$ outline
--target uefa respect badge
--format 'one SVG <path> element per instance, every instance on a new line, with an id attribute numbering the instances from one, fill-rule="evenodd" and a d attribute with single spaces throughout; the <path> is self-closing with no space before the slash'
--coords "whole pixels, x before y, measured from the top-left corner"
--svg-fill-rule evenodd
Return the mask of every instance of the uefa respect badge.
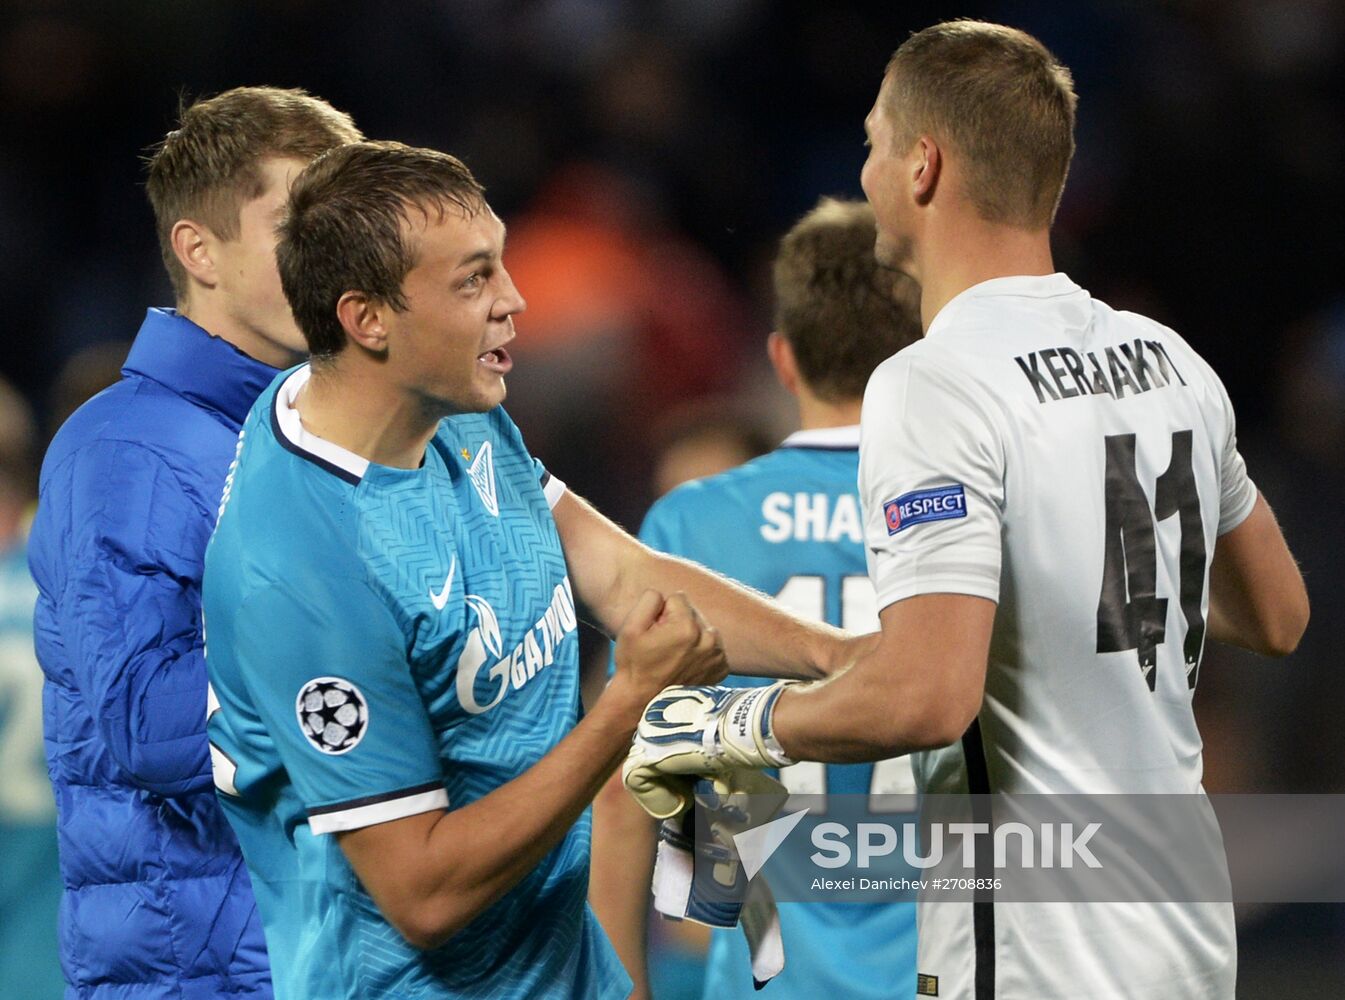
<path id="1" fill-rule="evenodd" d="M 883 506 L 887 529 L 890 536 L 922 523 L 967 517 L 967 511 L 964 487 L 960 484 L 951 484 L 946 486 L 911 492 L 885 502 Z"/>

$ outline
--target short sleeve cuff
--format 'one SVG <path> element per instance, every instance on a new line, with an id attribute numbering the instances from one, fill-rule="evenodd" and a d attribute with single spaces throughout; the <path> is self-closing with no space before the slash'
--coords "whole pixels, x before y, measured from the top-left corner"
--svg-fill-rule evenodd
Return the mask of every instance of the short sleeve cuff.
<path id="1" fill-rule="evenodd" d="M 876 568 L 875 583 L 879 611 L 897 602 L 911 597 L 937 593 L 957 594 L 980 597 L 999 603 L 999 552 L 993 552 L 994 559 L 981 563 L 963 563 L 957 566 L 925 567 L 914 571 L 910 566 L 894 565 Z"/>
<path id="2" fill-rule="evenodd" d="M 441 783 L 436 782 L 346 802 L 308 809 L 310 831 L 316 835 L 354 830 L 439 809 L 448 809 L 449 802 L 447 794 Z"/>
<path id="3" fill-rule="evenodd" d="M 548 471 L 541 469 L 539 481 L 549 508 L 553 510 L 567 489 L 565 483 Z"/>
<path id="4" fill-rule="evenodd" d="M 1217 533 L 1220 537 L 1235 529 L 1250 515 L 1255 506 L 1258 495 L 1258 489 L 1250 479 L 1244 476 L 1239 488 L 1232 495 L 1221 498 L 1219 523 Z"/>

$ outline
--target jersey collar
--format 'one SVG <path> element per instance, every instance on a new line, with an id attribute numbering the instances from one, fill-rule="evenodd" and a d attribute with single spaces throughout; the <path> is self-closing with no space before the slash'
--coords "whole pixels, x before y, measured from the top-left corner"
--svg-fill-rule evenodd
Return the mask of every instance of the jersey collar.
<path id="1" fill-rule="evenodd" d="M 236 426 L 241 426 L 251 406 L 279 371 L 248 356 L 223 339 L 212 336 L 201 327 L 170 309 L 150 308 L 147 313 L 122 370 L 126 374 L 139 375 L 158 383 L 194 403 L 221 414 Z"/>
<path id="2" fill-rule="evenodd" d="M 949 300 L 934 318 L 925 334 L 926 338 L 937 335 L 947 323 L 947 318 L 956 311 L 954 307 L 969 303 L 973 300 L 989 298 L 1021 298 L 1042 300 L 1083 293 L 1083 289 L 1062 272 L 1033 276 L 1024 275 L 993 278 L 971 286 Z"/>
<path id="3" fill-rule="evenodd" d="M 303 427 L 299 412 L 294 406 L 294 400 L 311 375 L 311 368 L 306 363 L 292 371 L 277 388 L 272 403 L 272 429 L 279 443 L 289 451 L 321 467 L 354 485 L 358 485 L 368 469 L 370 462 L 345 448 L 311 433 Z"/>
<path id="4" fill-rule="evenodd" d="M 791 434 L 781 443 L 780 448 L 802 448 L 828 450 L 853 450 L 859 448 L 860 436 L 860 425 L 799 430 Z"/>

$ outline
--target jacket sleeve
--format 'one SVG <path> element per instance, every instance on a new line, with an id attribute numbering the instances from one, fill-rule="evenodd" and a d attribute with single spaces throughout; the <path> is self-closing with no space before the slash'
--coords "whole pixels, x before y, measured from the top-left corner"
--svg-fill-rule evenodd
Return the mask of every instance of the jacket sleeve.
<path id="1" fill-rule="evenodd" d="M 60 600 L 63 631 L 75 684 L 112 758 L 135 785 L 166 796 L 207 789 L 212 781 L 206 736 L 206 677 L 201 608 L 201 574 L 214 514 L 199 495 L 192 495 L 165 459 L 141 445 L 103 441 L 72 456 L 68 555 L 64 591 Z"/>

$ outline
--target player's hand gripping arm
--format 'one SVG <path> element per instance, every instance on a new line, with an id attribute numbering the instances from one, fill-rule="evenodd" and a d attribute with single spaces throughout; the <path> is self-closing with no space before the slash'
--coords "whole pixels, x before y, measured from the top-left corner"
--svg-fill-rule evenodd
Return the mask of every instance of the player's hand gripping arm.
<path id="1" fill-rule="evenodd" d="M 563 838 L 624 754 L 645 704 L 665 685 L 680 683 L 711 683 L 724 677 L 727 668 L 717 633 L 705 623 L 681 593 L 665 599 L 655 591 L 641 593 L 618 633 L 616 675 L 591 712 L 549 753 L 524 774 L 473 803 L 450 811 L 433 811 L 340 834 L 340 843 L 356 872 L 386 918 L 412 945 L 428 949 L 444 942 L 512 888 Z"/>
<path id="2" fill-rule="evenodd" d="M 1236 527 L 1218 538 L 1210 571 L 1209 629 L 1211 638 L 1270 656 L 1284 656 L 1295 650 L 1309 619 L 1309 603 L 1304 581 L 1268 504 L 1259 495 L 1251 514 Z"/>
<path id="3" fill-rule="evenodd" d="M 834 762 L 868 761 L 950 744 L 960 738 L 980 709 L 995 603 L 984 598 L 953 594 L 930 594 L 908 598 L 883 608 L 878 644 L 846 672 L 816 684 L 782 684 L 748 691 L 668 689 L 649 706 L 622 772 L 627 789 L 656 819 L 677 814 L 690 803 L 685 776 L 717 773 L 739 767 L 765 767 L 800 759 Z"/>
<path id="4" fill-rule="evenodd" d="M 878 644 L 844 673 L 815 684 L 788 683 L 746 690 L 670 688 L 648 707 L 623 770 L 624 786 L 655 819 L 677 815 L 690 805 L 689 776 L 715 774 L 743 767 L 767 767 L 801 759 L 843 763 L 874 760 L 952 744 L 962 736 L 980 710 L 996 603 L 982 597 L 935 593 L 903 599 L 883 609 Z"/>
<path id="5" fill-rule="evenodd" d="M 790 614 L 768 598 L 692 562 L 654 551 L 634 538 L 573 493 L 566 492 L 553 511 L 577 596 L 597 616 L 603 629 L 611 633 L 643 590 L 684 591 L 695 605 L 709 612 L 722 634 L 726 655 L 736 673 L 807 679 L 820 678 L 845 669 L 871 641 L 866 637 L 852 637 L 829 625 L 807 621 Z"/>

